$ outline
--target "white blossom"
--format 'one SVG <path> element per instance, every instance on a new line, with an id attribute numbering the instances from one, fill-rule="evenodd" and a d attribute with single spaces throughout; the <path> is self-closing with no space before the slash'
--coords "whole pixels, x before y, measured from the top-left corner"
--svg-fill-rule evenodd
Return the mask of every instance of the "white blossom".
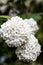
<path id="1" fill-rule="evenodd" d="M 17 56 L 19 59 L 20 60 L 24 60 L 28 62 L 30 61 L 34 61 L 38 58 L 36 57 L 39 56 L 41 51 L 41 47 L 39 43 L 38 44 L 38 40 L 33 36 L 35 35 L 31 35 L 28 40 L 28 42 L 24 45 L 20 46 L 22 47 L 17 48 L 16 52 Z"/>
<path id="2" fill-rule="evenodd" d="M 33 32 L 34 35 L 35 33 L 39 28 L 36 21 L 32 18 L 28 19 L 24 19 L 24 21 L 28 23 L 30 26 Z"/>
<path id="3" fill-rule="evenodd" d="M 15 17 L 13 17 L 7 21 L 3 24 L 1 26 L 0 32 L 1 38 L 2 36 L 5 41 L 9 46 L 13 46 L 17 47 L 18 46 L 22 46 L 20 45 L 26 43 L 27 40 L 29 36 L 32 32 L 30 25 L 29 26 L 27 22 L 26 22 L 21 18 L 17 16 Z"/>
<path id="4" fill-rule="evenodd" d="M 21 18 L 17 16 L 15 17 L 10 18 L 12 19 L 8 19 L 8 21 L 7 21 L 3 24 L 1 26 L 0 31 L 0 35 L 5 41 L 9 47 L 15 47 L 13 46 L 17 47 L 16 52 L 17 57 L 21 60 L 24 60 L 28 62 L 30 61 L 34 61 L 38 58 L 36 57 L 39 56 L 41 51 L 41 47 L 39 43 L 38 44 L 38 40 L 34 37 L 35 32 L 39 29 L 37 24 L 36 21 L 31 18 L 29 19 L 24 19 L 24 20 Z"/>

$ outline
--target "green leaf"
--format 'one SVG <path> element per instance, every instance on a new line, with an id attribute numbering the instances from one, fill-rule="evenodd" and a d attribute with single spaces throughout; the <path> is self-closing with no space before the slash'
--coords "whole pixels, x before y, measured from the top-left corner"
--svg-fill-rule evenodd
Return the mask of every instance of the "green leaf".
<path id="1" fill-rule="evenodd" d="M 1 25 L 5 22 L 2 21 L 0 21 L 0 25 Z"/>
<path id="2" fill-rule="evenodd" d="M 27 16 L 26 14 L 23 14 L 19 15 L 19 16 L 24 19 L 28 17 Z"/>
<path id="3" fill-rule="evenodd" d="M 30 65 L 39 65 L 35 62 L 30 62 Z"/>
<path id="4" fill-rule="evenodd" d="M 28 17 L 31 18 L 35 19 L 37 21 L 41 20 L 41 16 L 38 14 L 29 14 Z"/>
<path id="5" fill-rule="evenodd" d="M 36 34 L 36 36 L 39 41 L 39 43 L 43 45 L 43 30 L 39 30 Z"/>

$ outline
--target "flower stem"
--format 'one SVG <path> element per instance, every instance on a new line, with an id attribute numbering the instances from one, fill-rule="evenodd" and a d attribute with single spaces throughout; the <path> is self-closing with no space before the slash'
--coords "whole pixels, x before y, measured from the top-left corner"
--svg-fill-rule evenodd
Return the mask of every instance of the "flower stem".
<path id="1" fill-rule="evenodd" d="M 7 19 L 11 18 L 11 16 L 1 15 L 0 16 L 0 20 L 2 18 L 3 19 Z"/>

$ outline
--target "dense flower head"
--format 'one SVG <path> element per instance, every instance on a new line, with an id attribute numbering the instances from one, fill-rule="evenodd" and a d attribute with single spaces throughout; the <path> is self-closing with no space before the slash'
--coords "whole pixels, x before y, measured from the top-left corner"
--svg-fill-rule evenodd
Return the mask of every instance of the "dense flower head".
<path id="1" fill-rule="evenodd" d="M 28 29 L 30 26 L 26 23 L 28 22 L 24 23 L 26 22 L 22 20 L 23 19 L 17 16 L 15 17 L 13 17 L 9 20 L 3 24 L 2 23 L 0 31 L 1 37 L 3 37 L 3 38 L 8 45 L 11 46 L 15 46 L 16 47 L 22 44 L 23 44 L 24 41 L 26 43 L 27 38 L 28 34 L 29 33 L 30 35 L 29 31 L 30 32 Z"/>
<path id="2" fill-rule="evenodd" d="M 7 19 L 9 20 L 7 21 L 1 25 L 0 32 L 0 36 L 5 40 L 6 44 L 10 47 L 15 47 L 13 46 L 17 47 L 16 52 L 17 57 L 21 60 L 26 60 L 28 62 L 32 60 L 33 61 L 35 61 L 37 59 L 37 55 L 38 57 L 41 51 L 41 47 L 39 43 L 38 44 L 38 40 L 34 37 L 36 31 L 39 29 L 37 24 L 36 21 L 31 18 L 29 19 L 23 19 L 17 16 L 14 16 L 16 17 L 12 17 L 11 19 Z"/>
<path id="3" fill-rule="evenodd" d="M 34 61 L 38 58 L 36 57 L 39 56 L 41 51 L 41 47 L 39 43 L 38 45 L 38 40 L 33 36 L 35 35 L 31 35 L 29 39 L 28 40 L 27 44 L 24 45 L 18 48 L 17 48 L 16 52 L 17 56 L 19 59 L 20 60 L 24 60 L 28 62 L 30 61 Z"/>
<path id="4" fill-rule="evenodd" d="M 32 28 L 31 27 L 30 23 L 31 25 L 31 20 L 29 25 L 28 22 L 27 22 L 21 18 L 17 16 L 15 17 L 13 17 L 7 21 L 3 24 L 1 25 L 0 34 L 1 32 L 1 37 L 3 37 L 3 38 L 7 44 L 11 47 L 12 45 L 12 47 L 15 46 L 15 47 L 19 46 L 24 43 L 26 43 L 27 39 L 28 39 L 29 35 L 34 33 L 34 28 Z M 34 25 L 32 26 L 34 27 Z M 33 24 L 34 24 L 34 23 L 33 22 Z"/>
<path id="5" fill-rule="evenodd" d="M 35 34 L 35 31 L 36 33 L 39 28 L 36 21 L 32 18 L 28 19 L 25 19 L 25 22 L 29 23 L 27 24 L 30 25 L 31 28 L 34 34 Z"/>

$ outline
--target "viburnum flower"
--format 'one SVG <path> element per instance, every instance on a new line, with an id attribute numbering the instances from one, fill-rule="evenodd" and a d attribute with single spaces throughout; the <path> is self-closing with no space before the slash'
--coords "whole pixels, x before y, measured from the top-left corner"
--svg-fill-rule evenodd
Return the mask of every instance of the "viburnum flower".
<path id="1" fill-rule="evenodd" d="M 8 44 L 8 46 L 10 46 L 11 47 L 12 46 L 12 47 L 14 46 L 17 47 L 17 46 L 21 46 L 22 44 L 26 43 L 26 42 L 30 34 L 33 34 L 34 33 L 33 31 L 35 30 L 33 28 L 31 28 L 31 26 L 28 24 L 29 23 L 22 19 L 23 19 L 17 16 L 15 17 L 13 17 L 7 21 L 4 24 L 1 25 L 0 33 L 1 37 L 3 37 L 4 40 L 5 40 L 5 42 Z M 35 26 L 33 25 L 33 27 Z M 39 27 L 36 25 L 37 27 Z M 31 21 L 30 21 L 31 22 Z M 32 21 L 33 22 L 33 21 Z M 34 24 L 34 23 L 33 23 Z"/>
<path id="2" fill-rule="evenodd" d="M 38 58 L 36 57 L 39 56 L 41 51 L 41 47 L 39 43 L 38 44 L 38 40 L 34 37 L 35 36 L 31 34 L 30 38 L 28 40 L 27 44 L 20 46 L 22 47 L 17 48 L 16 53 L 16 54 L 19 59 L 20 60 L 24 60 L 28 62 L 30 61 L 34 61 Z"/>
<path id="3" fill-rule="evenodd" d="M 8 45 L 8 46 L 12 47 L 10 46 L 14 47 L 13 46 L 17 47 L 18 46 L 22 46 L 20 45 L 26 43 L 28 37 L 26 36 L 30 36 L 28 35 L 32 32 L 31 27 L 26 23 L 28 22 L 26 22 L 21 18 L 17 16 L 15 17 L 13 17 L 7 21 L 3 24 L 1 25 L 0 34 L 2 38 L 3 36 L 3 38 Z"/>
<path id="4" fill-rule="evenodd" d="M 39 29 L 37 24 L 36 21 L 31 18 L 29 19 L 24 19 L 24 20 L 21 18 L 17 16 L 14 16 L 16 17 L 12 17 L 11 19 L 7 19 L 9 20 L 7 21 L 1 25 L 0 32 L 0 36 L 5 40 L 6 44 L 10 47 L 15 47 L 13 46 L 17 47 L 16 52 L 17 57 L 21 60 L 26 60 L 28 62 L 32 60 L 33 61 L 35 61 L 37 59 L 37 55 L 38 57 L 41 51 L 41 47 L 39 43 L 38 42 L 38 41 L 34 36 L 37 30 Z"/>
<path id="5" fill-rule="evenodd" d="M 24 19 L 24 21 L 28 23 L 30 26 L 33 32 L 34 35 L 35 33 L 35 31 L 36 33 L 39 28 L 36 21 L 32 18 L 28 19 Z"/>

